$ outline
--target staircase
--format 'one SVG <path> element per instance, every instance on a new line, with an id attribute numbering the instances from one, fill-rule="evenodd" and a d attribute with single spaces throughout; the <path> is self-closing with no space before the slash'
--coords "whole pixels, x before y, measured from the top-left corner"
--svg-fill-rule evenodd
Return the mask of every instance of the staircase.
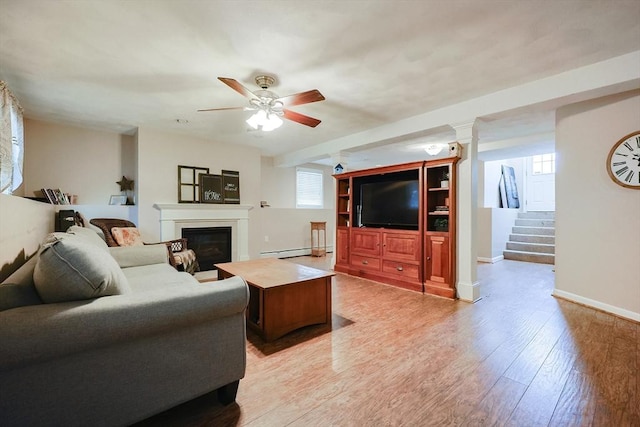
<path id="1" fill-rule="evenodd" d="M 529 212 L 525 213 L 519 213 L 506 246 L 506 250 L 503 253 L 504 259 L 549 264 L 554 264 L 555 260 L 555 212 Z"/>

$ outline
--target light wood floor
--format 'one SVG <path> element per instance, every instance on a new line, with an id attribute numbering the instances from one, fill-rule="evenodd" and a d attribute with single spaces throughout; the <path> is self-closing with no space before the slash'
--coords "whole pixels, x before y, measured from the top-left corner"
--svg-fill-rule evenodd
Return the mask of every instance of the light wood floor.
<path id="1" fill-rule="evenodd" d="M 494 264 L 479 264 L 478 277 L 482 284 L 483 298 L 474 304 L 431 297 L 340 274 L 335 275 L 333 286 L 333 328 L 311 327 L 290 334 L 271 344 L 264 344 L 255 335 L 249 334 L 247 372 L 240 384 L 236 404 L 224 407 L 217 403 L 214 394 L 206 395 L 143 422 L 139 426 L 396 426 L 487 425 L 516 426 L 640 426 L 640 325 L 553 297 L 554 266 L 513 261 L 504 261 Z M 290 260 L 328 270 L 328 258 L 301 257 Z"/>

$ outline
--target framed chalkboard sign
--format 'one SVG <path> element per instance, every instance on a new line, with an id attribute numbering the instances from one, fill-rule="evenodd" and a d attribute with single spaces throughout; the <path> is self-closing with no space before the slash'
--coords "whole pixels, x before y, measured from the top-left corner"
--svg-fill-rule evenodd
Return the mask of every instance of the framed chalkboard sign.
<path id="1" fill-rule="evenodd" d="M 200 203 L 208 203 L 219 204 L 224 203 L 223 184 L 223 178 L 221 175 L 211 174 L 200 174 L 199 191 L 200 189 Z"/>
<path id="2" fill-rule="evenodd" d="M 240 204 L 239 178 L 239 172 L 237 171 L 222 170 L 222 174 L 224 197 L 224 203 L 229 204 Z"/>

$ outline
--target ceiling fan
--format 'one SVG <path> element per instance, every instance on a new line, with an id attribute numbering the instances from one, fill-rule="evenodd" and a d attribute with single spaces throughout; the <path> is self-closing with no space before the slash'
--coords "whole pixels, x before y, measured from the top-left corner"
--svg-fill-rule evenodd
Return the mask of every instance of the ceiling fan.
<path id="1" fill-rule="evenodd" d="M 281 117 L 311 127 L 315 127 L 322 121 L 290 110 L 285 107 L 305 104 L 325 100 L 324 96 L 317 89 L 282 97 L 267 89 L 275 82 L 274 76 L 260 75 L 255 78 L 256 83 L 262 90 L 251 91 L 234 79 L 222 77 L 218 77 L 219 80 L 237 92 L 249 99 L 249 107 L 234 107 L 202 109 L 198 112 L 209 111 L 234 110 L 239 109 L 247 111 L 257 111 L 246 122 L 255 129 L 259 128 L 264 131 L 270 131 L 282 125 Z"/>

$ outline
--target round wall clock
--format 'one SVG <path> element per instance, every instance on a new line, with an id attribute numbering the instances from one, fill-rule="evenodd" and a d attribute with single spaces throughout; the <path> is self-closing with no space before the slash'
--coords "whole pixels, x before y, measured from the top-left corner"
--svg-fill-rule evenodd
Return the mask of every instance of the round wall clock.
<path id="1" fill-rule="evenodd" d="M 636 131 L 623 137 L 615 143 L 608 156 L 606 165 L 608 174 L 615 183 L 627 188 L 640 189 L 640 131 Z"/>

